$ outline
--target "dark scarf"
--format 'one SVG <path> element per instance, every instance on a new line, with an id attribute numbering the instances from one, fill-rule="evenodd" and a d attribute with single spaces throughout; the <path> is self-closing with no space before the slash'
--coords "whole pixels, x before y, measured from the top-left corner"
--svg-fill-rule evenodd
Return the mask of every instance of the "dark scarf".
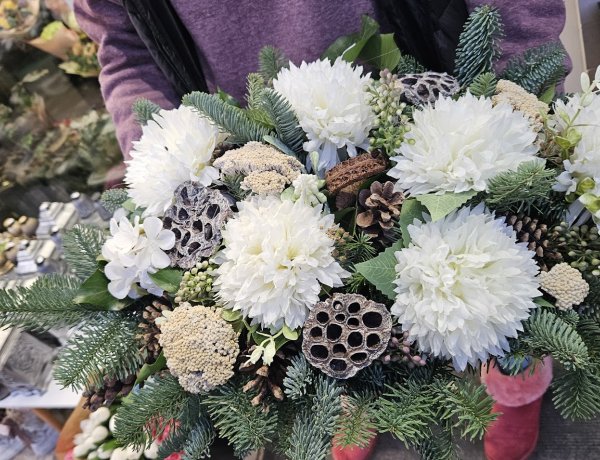
<path id="1" fill-rule="evenodd" d="M 375 0 L 376 7 L 388 22 L 401 51 L 414 57 L 428 70 L 452 72 L 454 68 L 454 56 L 460 34 L 468 15 L 467 8 L 464 0 Z M 196 90 L 208 92 L 208 88 L 192 38 L 175 11 L 169 0 L 123 0 L 123 4 L 133 25 L 158 66 L 180 96 Z"/>

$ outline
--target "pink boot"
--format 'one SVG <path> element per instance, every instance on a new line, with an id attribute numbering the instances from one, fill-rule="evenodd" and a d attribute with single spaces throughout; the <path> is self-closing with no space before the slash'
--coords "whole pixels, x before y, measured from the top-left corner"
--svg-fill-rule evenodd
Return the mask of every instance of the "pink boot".
<path id="1" fill-rule="evenodd" d="M 370 458 L 375 448 L 378 436 L 377 434 L 370 439 L 369 444 L 362 448 L 357 446 L 351 446 L 343 447 L 337 446 L 334 439 L 332 450 L 332 460 L 366 460 Z"/>
<path id="2" fill-rule="evenodd" d="M 539 432 L 540 413 L 543 395 L 551 383 L 552 377 L 552 361 L 551 357 L 547 357 L 537 365 L 533 374 L 527 369 L 516 376 L 509 376 L 502 373 L 497 366 L 482 366 L 481 379 L 487 386 L 487 392 L 496 400 L 492 411 L 502 413 L 488 429 L 484 438 L 484 447 L 486 458 L 490 460 L 526 460 L 536 448 Z"/>

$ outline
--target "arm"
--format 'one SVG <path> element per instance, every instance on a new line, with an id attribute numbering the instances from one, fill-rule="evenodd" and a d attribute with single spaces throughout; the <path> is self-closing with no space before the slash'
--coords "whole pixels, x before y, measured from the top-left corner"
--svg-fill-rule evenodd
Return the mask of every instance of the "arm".
<path id="1" fill-rule="evenodd" d="M 128 159 L 132 141 L 139 139 L 141 132 L 130 107 L 138 98 L 146 98 L 165 108 L 172 108 L 180 101 L 160 70 L 155 64 L 147 49 L 138 36 L 121 4 L 116 0 L 75 0 L 75 12 L 80 26 L 99 46 L 98 58 L 102 69 L 99 78 L 103 96 L 108 110 L 111 114 L 116 126 L 117 135 L 124 157 Z"/>

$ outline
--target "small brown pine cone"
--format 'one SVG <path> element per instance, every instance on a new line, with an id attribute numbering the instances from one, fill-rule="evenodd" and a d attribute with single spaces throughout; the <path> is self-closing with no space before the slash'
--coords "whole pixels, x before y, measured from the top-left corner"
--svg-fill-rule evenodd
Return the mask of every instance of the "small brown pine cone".
<path id="1" fill-rule="evenodd" d="M 234 149 L 238 147 L 237 145 L 226 142 L 220 142 L 215 148 L 213 152 L 212 159 L 213 161 L 222 156 L 228 151 Z"/>
<path id="2" fill-rule="evenodd" d="M 132 391 L 136 380 L 136 374 L 132 374 L 122 380 L 109 376 L 104 376 L 102 387 L 91 387 L 84 392 L 83 395 L 86 400 L 83 405 L 84 409 L 88 409 L 92 412 L 103 406 L 109 407 L 118 397 L 124 397 Z"/>
<path id="3" fill-rule="evenodd" d="M 505 222 L 515 230 L 518 241 L 527 243 L 527 248 L 535 253 L 535 259 L 542 271 L 547 271 L 553 266 L 562 261 L 562 257 L 554 245 L 548 232 L 548 226 L 544 223 L 539 222 L 538 218 L 533 218 L 522 213 L 517 214 L 510 214 L 506 216 Z"/>
<path id="4" fill-rule="evenodd" d="M 138 326 L 140 331 L 137 337 L 142 345 L 142 350 L 146 355 L 146 362 L 151 363 L 155 361 L 160 354 L 162 349 L 159 343 L 160 330 L 156 324 L 156 319 L 162 316 L 163 311 L 168 311 L 172 310 L 172 304 L 166 299 L 167 298 L 151 298 L 142 300 L 143 304 L 142 319 Z"/>
<path id="5" fill-rule="evenodd" d="M 364 189 L 360 191 L 358 201 L 363 211 L 357 215 L 356 224 L 363 229 L 364 232 L 374 237 L 381 237 L 385 238 L 389 237 L 395 223 L 399 217 L 402 204 L 405 200 L 403 193 L 394 191 L 394 184 L 390 181 L 383 183 L 375 181 L 369 189 Z"/>

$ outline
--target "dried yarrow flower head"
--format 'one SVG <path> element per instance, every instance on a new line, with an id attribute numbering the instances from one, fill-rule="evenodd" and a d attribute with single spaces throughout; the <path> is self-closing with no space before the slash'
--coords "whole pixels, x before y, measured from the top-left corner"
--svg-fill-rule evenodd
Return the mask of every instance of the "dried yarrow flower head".
<path id="1" fill-rule="evenodd" d="M 303 169 L 302 164 L 292 156 L 284 154 L 272 147 L 262 143 L 253 141 L 246 144 L 242 147 L 228 151 L 214 162 L 214 166 L 219 168 L 223 177 L 245 176 L 241 184 L 242 189 L 247 190 L 259 195 L 279 194 L 298 177 Z"/>
<path id="2" fill-rule="evenodd" d="M 552 296 L 556 299 L 555 306 L 562 310 L 572 309 L 573 307 L 582 303 L 589 293 L 589 285 L 583 278 L 581 272 L 566 263 L 561 263 L 556 265 L 548 272 L 544 272 L 540 273 L 540 288 Z"/>
<path id="3" fill-rule="evenodd" d="M 238 336 L 229 323 L 222 319 L 219 310 L 198 305 L 194 306 L 188 303 L 183 303 L 172 311 L 164 311 L 164 317 L 156 321 L 161 331 L 159 342 L 162 347 L 170 372 L 174 375 L 185 390 L 194 393 L 207 392 L 227 382 L 234 374 L 234 365 L 239 352 Z"/>
<path id="4" fill-rule="evenodd" d="M 516 110 L 521 112 L 526 115 L 532 125 L 533 129 L 537 132 L 543 128 L 543 122 L 544 116 L 548 113 L 549 107 L 547 104 L 539 100 L 535 95 L 528 92 L 523 88 L 515 83 L 507 80 L 499 80 L 496 87 L 496 93 L 492 98 L 493 104 L 496 105 L 504 103 L 510 105 Z"/>

